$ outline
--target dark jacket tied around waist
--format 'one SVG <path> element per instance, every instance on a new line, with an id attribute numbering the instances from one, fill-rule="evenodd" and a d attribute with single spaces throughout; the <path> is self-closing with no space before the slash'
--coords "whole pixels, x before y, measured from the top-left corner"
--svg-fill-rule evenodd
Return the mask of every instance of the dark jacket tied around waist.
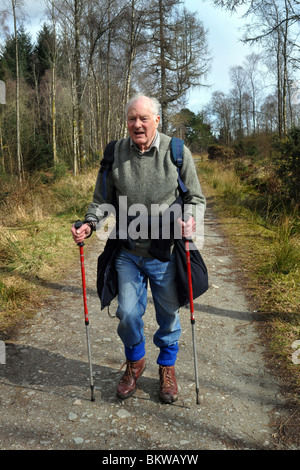
<path id="1" fill-rule="evenodd" d="M 148 251 L 151 256 L 163 262 L 169 262 L 173 253 L 175 257 L 176 263 L 176 281 L 178 296 L 179 307 L 189 304 L 189 293 L 185 245 L 185 240 L 180 238 L 174 238 L 174 225 L 177 218 L 176 213 L 172 211 L 173 204 L 170 208 L 170 217 L 169 221 L 170 227 L 170 237 L 166 239 L 162 236 L 163 232 L 162 217 L 160 217 L 157 225 L 159 228 L 159 235 L 157 239 L 152 239 L 149 246 Z M 113 238 L 108 237 L 103 253 L 98 257 L 97 276 L 97 289 L 101 304 L 101 309 L 107 307 L 118 294 L 118 278 L 115 266 L 115 259 L 118 253 L 121 249 L 130 250 L 134 249 L 135 242 L 128 236 L 128 229 L 126 239 L 120 238 L 117 222 Z M 190 254 L 193 289 L 193 298 L 195 299 L 204 293 L 208 288 L 208 280 L 207 269 L 200 253 L 194 243 L 190 240 Z M 182 205 L 182 200 L 179 196 L 174 203 L 174 206 Z M 151 225 L 152 219 L 148 216 L 148 232 L 151 233 Z M 134 217 L 127 217 L 127 227 L 134 219 Z M 118 215 L 116 212 L 116 220 L 118 221 Z"/>

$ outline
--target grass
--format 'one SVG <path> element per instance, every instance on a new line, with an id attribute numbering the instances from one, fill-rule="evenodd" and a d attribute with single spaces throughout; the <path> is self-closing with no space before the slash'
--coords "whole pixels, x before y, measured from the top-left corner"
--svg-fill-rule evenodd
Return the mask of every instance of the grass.
<path id="1" fill-rule="evenodd" d="M 75 220 L 83 217 L 86 208 L 91 199 L 97 173 L 97 168 L 75 177 L 71 173 L 57 179 L 51 175 L 36 175 L 29 181 L 24 182 L 21 187 L 14 179 L 0 181 L 3 188 L 0 206 L 0 339 L 6 339 L 17 333 L 18 326 L 33 315 L 42 303 L 45 296 L 49 291 L 47 284 L 56 280 L 63 275 L 69 266 L 75 255 L 75 246 L 72 240 L 70 231 L 71 225 Z"/>
<path id="2" fill-rule="evenodd" d="M 283 213 L 280 217 L 276 224 L 276 238 L 274 246 L 274 261 L 272 266 L 272 270 L 277 273 L 281 273 L 285 275 L 289 274 L 291 272 L 296 273 L 300 265 L 299 234 L 298 220 L 294 216 Z"/>
<path id="3" fill-rule="evenodd" d="M 197 162 L 199 176 L 205 195 L 213 199 L 213 205 L 221 220 L 223 228 L 235 251 L 236 256 L 243 268 L 248 293 L 258 313 L 258 319 L 261 326 L 261 333 L 268 346 L 270 364 L 277 369 L 279 374 L 286 377 L 286 383 L 292 391 L 292 395 L 296 398 L 300 390 L 300 374 L 299 365 L 292 362 L 292 355 L 294 351 L 292 346 L 295 341 L 300 339 L 300 317 L 299 313 L 300 297 L 300 248 L 299 215 L 297 208 L 274 205 L 269 197 L 259 193 L 256 188 L 247 181 L 243 181 L 236 172 L 233 165 L 215 161 L 207 161 Z"/>

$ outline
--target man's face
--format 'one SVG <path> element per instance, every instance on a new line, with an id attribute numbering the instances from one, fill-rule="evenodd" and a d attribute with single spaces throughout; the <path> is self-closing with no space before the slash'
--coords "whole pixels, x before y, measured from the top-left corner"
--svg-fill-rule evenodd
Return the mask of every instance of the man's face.
<path id="1" fill-rule="evenodd" d="M 155 136 L 156 132 L 160 119 L 160 117 L 154 115 L 151 109 L 151 104 L 149 99 L 145 98 L 140 98 L 139 100 L 132 104 L 128 111 L 127 118 L 127 125 L 130 136 L 135 144 L 139 147 L 142 152 L 150 148 L 150 146 Z"/>

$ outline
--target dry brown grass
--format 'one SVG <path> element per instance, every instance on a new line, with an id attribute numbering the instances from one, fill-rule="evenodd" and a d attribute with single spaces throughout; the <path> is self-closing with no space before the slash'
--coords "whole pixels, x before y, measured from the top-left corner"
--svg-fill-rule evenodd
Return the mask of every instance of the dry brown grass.
<path id="1" fill-rule="evenodd" d="M 71 224 L 76 220 L 83 217 L 87 204 L 91 201 L 97 170 L 93 170 L 75 177 L 69 174 L 59 180 L 44 184 L 37 178 L 30 182 L 25 182 L 21 187 L 17 181 L 3 182 L 3 190 L 0 204 L 0 337 L 8 337 L 16 332 L 17 326 L 33 314 L 42 302 L 44 296 L 47 292 L 47 283 L 57 280 L 64 272 L 75 255 L 75 251 L 70 232 Z"/>
<path id="2" fill-rule="evenodd" d="M 245 275 L 245 285 L 250 298 L 258 312 L 258 317 L 262 335 L 267 343 L 269 355 L 269 364 L 274 363 L 293 391 L 292 395 L 296 397 L 300 389 L 300 372 L 299 365 L 293 363 L 292 358 L 294 342 L 300 339 L 300 246 L 299 219 L 295 212 L 277 211 L 275 215 L 268 213 L 264 219 L 250 204 L 245 205 L 245 199 L 254 190 L 240 181 L 236 184 L 236 177 L 232 170 L 217 162 L 198 162 L 199 175 L 205 194 L 213 199 L 213 205 L 221 220 L 223 229 L 229 239 Z"/>

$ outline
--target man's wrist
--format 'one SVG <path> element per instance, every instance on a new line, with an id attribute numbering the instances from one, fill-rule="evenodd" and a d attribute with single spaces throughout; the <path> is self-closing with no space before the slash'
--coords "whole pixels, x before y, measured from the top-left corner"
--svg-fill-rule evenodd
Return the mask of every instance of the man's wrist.
<path id="1" fill-rule="evenodd" d="M 89 238 L 92 235 L 93 231 L 96 231 L 96 222 L 92 220 L 87 219 L 89 220 L 85 220 L 84 219 L 83 224 L 85 224 L 89 226 L 91 231 L 90 230 L 90 234 L 85 238 Z"/>
<path id="2" fill-rule="evenodd" d="M 91 220 L 87 219 L 89 220 L 84 220 L 83 223 L 84 224 L 90 225 L 88 226 L 90 227 L 92 232 L 95 231 L 96 231 L 96 222 L 92 220 Z"/>

